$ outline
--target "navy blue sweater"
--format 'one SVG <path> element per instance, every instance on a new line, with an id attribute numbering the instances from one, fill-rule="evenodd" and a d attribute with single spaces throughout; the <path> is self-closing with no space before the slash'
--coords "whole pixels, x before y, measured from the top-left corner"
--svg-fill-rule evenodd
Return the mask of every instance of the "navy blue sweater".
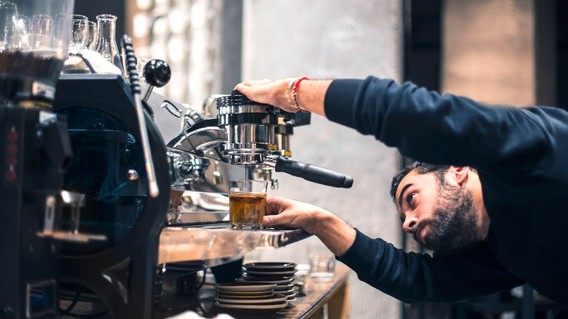
<path id="1" fill-rule="evenodd" d="M 438 94 L 408 83 L 400 85 L 391 80 L 369 77 L 364 80 L 334 80 L 326 93 L 325 102 L 325 114 L 330 120 L 355 129 L 362 134 L 374 136 L 386 145 L 397 148 L 404 156 L 434 164 L 448 164 L 475 168 L 479 174 L 484 202 L 490 219 L 489 235 L 486 240 L 460 254 L 447 256 L 407 253 L 380 239 L 372 239 L 358 231 L 354 244 L 339 260 L 352 268 L 363 281 L 405 302 L 430 301 L 450 302 L 505 290 L 528 282 L 539 293 L 568 306 L 568 161 L 568 113 L 558 108 L 540 107 L 521 108 L 485 105 L 464 97 Z"/>

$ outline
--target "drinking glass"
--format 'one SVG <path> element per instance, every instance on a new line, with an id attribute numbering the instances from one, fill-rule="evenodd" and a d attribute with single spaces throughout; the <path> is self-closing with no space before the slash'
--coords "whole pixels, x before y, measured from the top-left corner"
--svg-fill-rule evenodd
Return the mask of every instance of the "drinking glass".
<path id="1" fill-rule="evenodd" d="M 0 51 L 16 49 L 19 43 L 17 28 L 17 7 L 14 3 L 6 1 L 0 1 Z"/>
<path id="2" fill-rule="evenodd" d="M 268 181 L 245 180 L 230 180 L 229 205 L 229 211 L 231 226 L 232 229 L 241 230 L 257 230 L 262 229 L 262 219 L 266 212 L 266 196 L 268 185 Z"/>
<path id="3" fill-rule="evenodd" d="M 51 47 L 51 40 L 53 33 L 54 25 L 53 18 L 49 15 L 41 14 L 37 14 L 32 17 L 30 29 L 30 42 L 32 50 L 49 50 Z"/>
<path id="4" fill-rule="evenodd" d="M 72 31 L 70 44 L 69 51 L 70 54 L 77 54 L 82 50 L 87 48 L 87 42 L 89 38 L 89 34 L 88 19 L 85 15 L 73 14 L 71 24 L 72 22 Z"/>
<path id="5" fill-rule="evenodd" d="M 19 49 L 24 50 L 29 50 L 30 48 L 30 39 L 29 37 L 31 25 L 31 18 L 23 15 L 19 15 L 18 17 L 17 24 L 17 28 L 19 36 Z"/>
<path id="6" fill-rule="evenodd" d="M 330 281 L 334 277 L 335 267 L 335 256 L 332 252 L 323 250 L 316 251 L 309 252 L 310 273 L 310 277 L 316 281 Z"/>

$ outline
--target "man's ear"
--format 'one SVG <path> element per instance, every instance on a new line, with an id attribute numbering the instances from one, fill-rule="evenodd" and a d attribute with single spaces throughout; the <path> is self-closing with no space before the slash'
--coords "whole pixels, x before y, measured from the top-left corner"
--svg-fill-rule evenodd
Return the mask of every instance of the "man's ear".
<path id="1" fill-rule="evenodd" d="M 458 185 L 462 186 L 465 182 L 466 180 L 467 182 L 468 175 L 470 171 L 469 167 L 466 166 L 462 167 L 450 166 L 449 171 L 450 172 L 452 177 Z"/>

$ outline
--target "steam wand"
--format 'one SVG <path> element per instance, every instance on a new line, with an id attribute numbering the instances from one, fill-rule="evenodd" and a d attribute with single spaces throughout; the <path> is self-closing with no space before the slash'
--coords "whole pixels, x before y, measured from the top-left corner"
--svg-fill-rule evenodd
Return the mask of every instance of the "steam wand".
<path id="1" fill-rule="evenodd" d="M 130 80 L 130 86 L 134 101 L 139 124 L 141 140 L 149 186 L 149 192 L 151 197 L 156 198 L 159 194 L 159 190 L 156 178 L 154 166 L 147 131 L 141 97 L 141 89 L 139 80 L 139 76 L 136 70 L 136 59 L 131 39 L 126 35 L 124 35 L 122 41 L 122 45 L 124 49 L 125 57 L 125 67 Z"/>

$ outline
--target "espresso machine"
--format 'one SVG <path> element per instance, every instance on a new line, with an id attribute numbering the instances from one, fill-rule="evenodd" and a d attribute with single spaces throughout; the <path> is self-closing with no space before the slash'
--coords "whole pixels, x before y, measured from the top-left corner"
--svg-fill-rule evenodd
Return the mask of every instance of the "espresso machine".
<path id="1" fill-rule="evenodd" d="M 158 318 L 163 316 L 164 279 L 180 278 L 204 269 L 219 267 L 239 259 L 246 253 L 259 247 L 281 247 L 310 236 L 301 230 L 231 231 L 227 222 L 229 180 L 243 178 L 268 180 L 274 188 L 279 186 L 274 172 L 285 172 L 314 182 L 337 187 L 351 187 L 352 178 L 320 167 L 293 161 L 290 141 L 295 126 L 310 124 L 310 113 L 286 113 L 273 106 L 257 103 L 236 92 L 212 95 L 198 111 L 152 91 L 168 82 L 171 71 L 164 61 L 152 60 L 144 68 L 140 82 L 133 47 L 128 37 L 122 38 L 124 73 L 107 72 L 106 61 L 87 49 L 67 59 L 68 29 L 51 30 L 50 37 L 15 29 L 12 42 L 0 41 L 0 116 L 2 179 L 0 194 L 3 222 L 0 226 L 0 250 L 6 262 L 0 263 L 0 318 L 55 318 L 64 317 L 131 318 Z M 14 1 L 22 15 L 44 15 L 63 19 L 53 26 L 67 26 L 73 0 Z M 178 126 L 178 132 L 165 140 L 162 126 Z M 9 19 L 17 27 L 18 16 Z"/>
<path id="2" fill-rule="evenodd" d="M 114 74 L 63 74 L 58 83 L 54 110 L 67 119 L 68 131 L 74 155 L 65 174 L 64 189 L 86 195 L 81 213 L 80 228 L 83 233 L 106 235 L 107 241 L 92 241 L 86 244 L 63 242 L 61 252 L 61 293 L 64 307 L 74 314 L 106 314 L 114 318 L 133 316 L 139 318 L 159 317 L 160 303 L 166 293 L 162 288 L 165 279 L 174 277 L 182 279 L 206 268 L 214 269 L 239 259 L 246 253 L 258 247 L 281 247 L 310 236 L 300 230 L 231 231 L 227 220 L 229 180 L 249 178 L 270 181 L 274 188 L 278 184 L 274 172 L 285 171 L 310 180 L 337 187 L 351 187 L 352 178 L 319 167 L 291 161 L 290 139 L 295 126 L 309 124 L 309 113 L 285 113 L 272 106 L 252 102 L 238 92 L 213 96 L 205 101 L 199 113 L 152 91 L 152 87 L 165 84 L 169 72 L 166 62 L 155 60 L 149 62 L 144 72 L 145 83 L 141 91 L 146 128 L 159 195 L 152 197 L 133 95 L 130 86 L 132 78 Z M 158 117 L 164 123 L 179 125 L 180 131 L 166 143 L 157 122 Z M 88 304 L 89 311 L 77 313 L 81 307 L 71 307 L 74 300 L 80 300 L 75 304 Z"/>

